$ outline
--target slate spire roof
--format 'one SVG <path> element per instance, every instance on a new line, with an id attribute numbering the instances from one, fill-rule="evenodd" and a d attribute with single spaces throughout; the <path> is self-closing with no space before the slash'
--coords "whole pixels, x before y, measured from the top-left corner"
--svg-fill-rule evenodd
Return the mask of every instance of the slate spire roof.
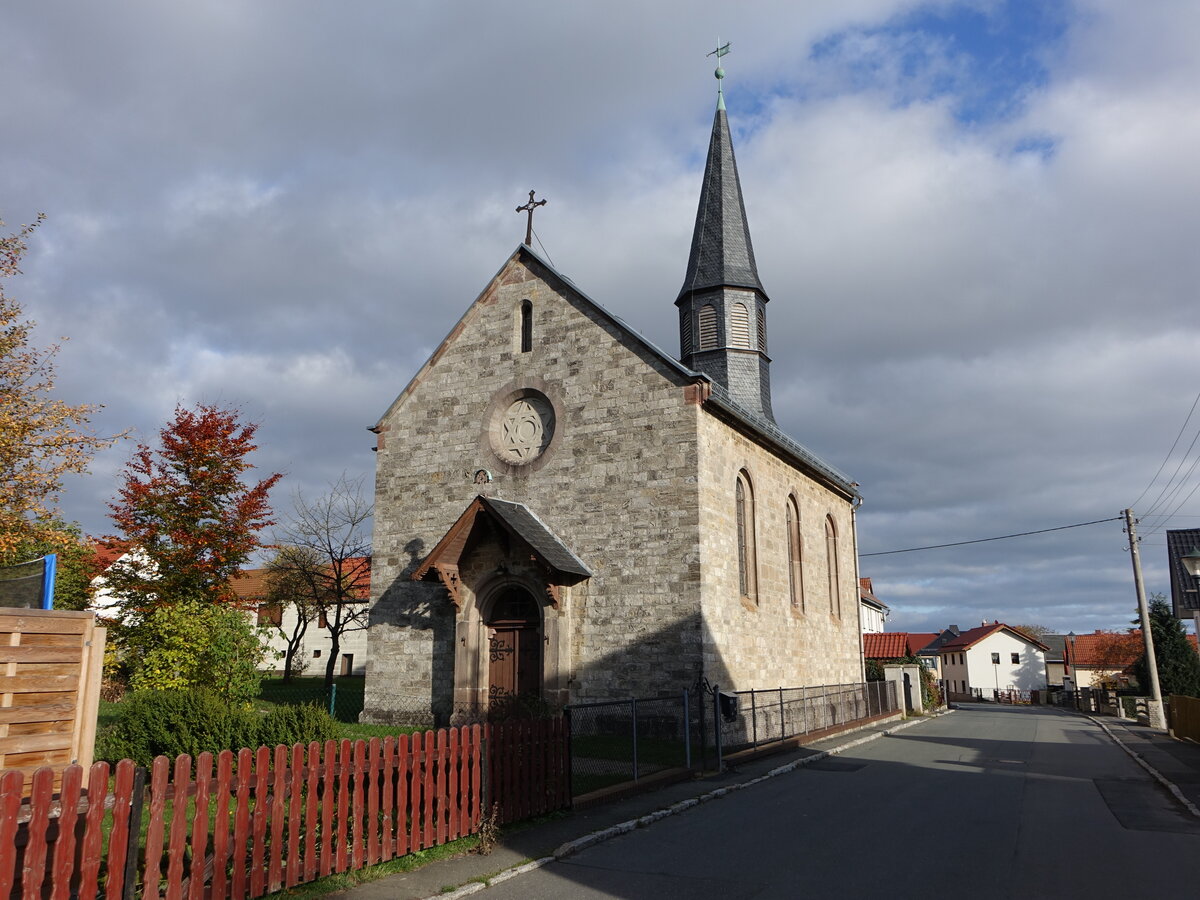
<path id="1" fill-rule="evenodd" d="M 724 103 L 720 103 L 715 113 L 688 264 L 680 295 L 681 299 L 691 293 L 719 287 L 738 287 L 756 290 L 766 299 L 757 271 Z"/>

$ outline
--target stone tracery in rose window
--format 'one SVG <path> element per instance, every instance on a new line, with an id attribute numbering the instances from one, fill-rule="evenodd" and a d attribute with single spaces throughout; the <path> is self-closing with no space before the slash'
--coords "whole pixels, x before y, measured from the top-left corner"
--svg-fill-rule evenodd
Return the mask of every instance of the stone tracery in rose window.
<path id="1" fill-rule="evenodd" d="M 498 452 L 501 457 L 513 463 L 519 464 L 529 462 L 541 455 L 549 444 L 554 432 L 554 415 L 552 407 L 545 399 L 533 395 L 519 399 L 512 403 L 501 421 Z"/>

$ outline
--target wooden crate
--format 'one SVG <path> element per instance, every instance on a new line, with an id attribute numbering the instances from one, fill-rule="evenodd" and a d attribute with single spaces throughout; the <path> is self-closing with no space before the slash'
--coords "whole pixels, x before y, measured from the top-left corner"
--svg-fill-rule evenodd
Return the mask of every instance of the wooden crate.
<path id="1" fill-rule="evenodd" d="M 64 768 L 75 763 L 87 771 L 92 763 L 106 632 L 104 628 L 96 626 L 94 613 L 52 610 L 0 609 L 0 772 L 15 770 L 23 772 L 25 791 L 30 789 L 33 770 L 47 765 L 57 770 L 56 791 Z"/>

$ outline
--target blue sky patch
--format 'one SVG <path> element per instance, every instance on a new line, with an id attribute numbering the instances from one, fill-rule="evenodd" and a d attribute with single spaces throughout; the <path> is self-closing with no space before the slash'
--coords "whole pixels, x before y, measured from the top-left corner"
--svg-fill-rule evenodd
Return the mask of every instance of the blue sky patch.
<path id="1" fill-rule="evenodd" d="M 897 105 L 947 99 L 956 118 L 964 124 L 983 124 L 1012 117 L 1020 112 L 1029 94 L 1047 84 L 1050 64 L 1060 51 L 1070 12 L 1066 0 L 1048 0 L 1032 3 L 1021 0 L 1005 0 L 994 4 L 969 3 L 929 5 L 878 27 L 843 30 L 817 43 L 810 54 L 820 76 L 832 78 L 843 90 L 888 92 Z"/>

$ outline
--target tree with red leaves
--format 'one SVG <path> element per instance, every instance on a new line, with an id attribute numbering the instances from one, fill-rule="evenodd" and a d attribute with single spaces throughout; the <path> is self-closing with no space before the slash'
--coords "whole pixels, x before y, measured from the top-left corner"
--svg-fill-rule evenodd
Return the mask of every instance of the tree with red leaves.
<path id="1" fill-rule="evenodd" d="M 142 613 L 160 604 L 186 601 L 226 604 L 237 600 L 229 581 L 262 545 L 258 532 L 274 523 L 267 494 L 282 475 L 273 474 L 251 486 L 243 483 L 243 475 L 254 466 L 245 458 L 257 448 L 253 440 L 258 425 L 239 422 L 238 412 L 200 403 L 194 410 L 176 406 L 173 420 L 160 430 L 160 448 L 140 444 L 125 469 L 117 500 L 110 504 L 111 516 L 123 539 L 139 550 L 108 573 L 111 588 L 127 613 Z"/>

